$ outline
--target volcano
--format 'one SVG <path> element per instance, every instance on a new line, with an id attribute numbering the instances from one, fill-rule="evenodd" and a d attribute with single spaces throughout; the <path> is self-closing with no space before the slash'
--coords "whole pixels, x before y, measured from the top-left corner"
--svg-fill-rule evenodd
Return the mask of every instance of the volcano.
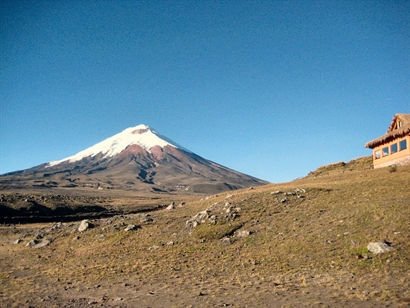
<path id="1" fill-rule="evenodd" d="M 171 140 L 161 135 L 147 125 L 142 124 L 137 126 L 128 128 L 121 132 L 69 157 L 59 160 L 50 162 L 25 170 L 8 173 L 0 176 L 0 189 L 27 188 L 41 187 L 46 188 L 84 188 L 100 190 L 107 189 L 113 189 L 157 192 L 212 193 L 266 184 L 267 182 L 233 170 L 204 158 L 180 146 Z"/>

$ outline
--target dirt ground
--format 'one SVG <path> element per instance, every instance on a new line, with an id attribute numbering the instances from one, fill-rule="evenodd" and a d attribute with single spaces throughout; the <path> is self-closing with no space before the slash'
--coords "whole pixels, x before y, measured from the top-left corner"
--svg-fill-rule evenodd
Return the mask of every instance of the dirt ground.
<path id="1" fill-rule="evenodd" d="M 348 170 L 344 167 L 336 170 L 321 170 L 321 174 L 279 185 L 271 185 L 182 201 L 178 199 L 170 209 L 162 209 L 151 213 L 133 214 L 90 220 L 90 228 L 82 232 L 77 231 L 81 222 L 45 223 L 0 226 L 0 307 L 297 307 L 301 306 L 338 307 L 406 307 L 410 306 L 409 251 L 409 231 L 410 169 L 403 167 L 392 172 L 388 170 Z M 377 255 L 367 251 L 367 244 L 374 241 L 387 242 L 394 249 L 390 252 Z M 44 247 L 27 246 L 31 240 L 34 246 L 48 241 Z M 124 231 L 130 224 L 136 226 L 130 231 Z"/>

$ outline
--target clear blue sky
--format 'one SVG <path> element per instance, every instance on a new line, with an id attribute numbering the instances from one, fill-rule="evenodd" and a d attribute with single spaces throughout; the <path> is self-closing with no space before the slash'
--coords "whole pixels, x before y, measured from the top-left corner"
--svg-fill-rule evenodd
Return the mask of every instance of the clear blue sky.
<path id="1" fill-rule="evenodd" d="M 0 173 L 23 169 L 71 155 L 128 127 L 145 123 L 199 155 L 237 170 L 274 182 L 280 182 L 303 176 L 320 165 L 370 154 L 364 143 L 384 134 L 395 112 L 410 113 L 410 1 L 14 1 L 4 1 L 0 1 Z"/>

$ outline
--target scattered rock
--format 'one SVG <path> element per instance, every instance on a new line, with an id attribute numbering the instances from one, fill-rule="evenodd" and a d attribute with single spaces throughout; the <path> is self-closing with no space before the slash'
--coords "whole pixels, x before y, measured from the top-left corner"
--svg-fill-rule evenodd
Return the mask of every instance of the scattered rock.
<path id="1" fill-rule="evenodd" d="M 190 229 L 192 229 L 196 227 L 198 225 L 205 222 L 208 217 L 209 219 L 209 210 L 207 210 L 199 212 L 186 222 L 186 227 Z"/>
<path id="2" fill-rule="evenodd" d="M 41 242 L 36 244 L 32 246 L 32 248 L 36 248 L 37 249 L 45 247 L 49 245 L 52 241 L 51 239 L 43 239 Z"/>
<path id="3" fill-rule="evenodd" d="M 23 239 L 19 238 L 17 239 L 12 243 L 14 244 L 18 244 L 22 242 L 22 240 Z"/>
<path id="4" fill-rule="evenodd" d="M 32 246 L 33 246 L 39 243 L 39 240 L 35 239 L 31 240 L 26 244 L 27 247 Z"/>
<path id="5" fill-rule="evenodd" d="M 246 230 L 238 230 L 236 231 L 235 231 L 234 235 L 237 237 L 243 238 L 248 236 L 252 233 L 250 231 Z"/>
<path id="6" fill-rule="evenodd" d="M 375 254 L 379 254 L 389 252 L 393 250 L 393 249 L 388 243 L 384 242 L 370 242 L 367 246 L 368 251 Z"/>
<path id="7" fill-rule="evenodd" d="M 53 230 L 61 229 L 62 227 L 62 223 L 60 222 L 56 222 L 58 223 L 53 224 L 51 228 L 50 227 L 50 231 L 55 231 Z"/>
<path id="8" fill-rule="evenodd" d="M 125 231 L 131 231 L 136 230 L 140 228 L 141 227 L 133 224 L 131 224 L 127 226 L 124 230 Z"/>
<path id="9" fill-rule="evenodd" d="M 195 220 L 200 223 L 206 222 L 204 221 L 209 217 L 209 213 L 206 209 L 205 211 L 202 211 L 196 214 L 193 218 Z"/>
<path id="10" fill-rule="evenodd" d="M 218 217 L 215 215 L 211 215 L 209 218 L 209 222 L 211 225 L 215 225 L 217 223 Z"/>
<path id="11" fill-rule="evenodd" d="M 91 226 L 91 225 L 88 220 L 82 220 L 80 223 L 79 228 L 78 226 L 78 231 L 81 232 L 83 232 L 92 227 Z"/>
<path id="12" fill-rule="evenodd" d="M 175 209 L 175 202 L 173 202 L 169 204 L 166 208 L 166 210 L 171 210 Z"/>
<path id="13" fill-rule="evenodd" d="M 152 223 L 153 221 L 153 220 L 150 214 L 147 214 L 143 213 L 145 214 L 140 214 L 139 217 L 141 223 Z"/>
<path id="14" fill-rule="evenodd" d="M 124 227 L 125 226 L 127 225 L 123 222 L 118 223 L 114 224 L 113 228 L 118 231 Z"/>
<path id="15" fill-rule="evenodd" d="M 45 236 L 41 233 L 37 233 L 34 238 L 34 239 L 39 240 L 43 238 Z"/>
<path id="16" fill-rule="evenodd" d="M 232 243 L 231 238 L 227 237 L 225 237 L 221 239 L 221 243 L 224 245 L 230 245 Z"/>
<path id="17" fill-rule="evenodd" d="M 186 222 L 186 227 L 189 229 L 193 229 L 197 227 L 198 226 L 198 222 L 191 219 L 187 221 Z"/>
<path id="18" fill-rule="evenodd" d="M 240 213 L 241 209 L 240 207 L 235 207 L 232 205 L 226 209 L 226 213 L 225 218 L 228 220 L 233 220 L 237 217 L 239 216 L 239 211 Z"/>

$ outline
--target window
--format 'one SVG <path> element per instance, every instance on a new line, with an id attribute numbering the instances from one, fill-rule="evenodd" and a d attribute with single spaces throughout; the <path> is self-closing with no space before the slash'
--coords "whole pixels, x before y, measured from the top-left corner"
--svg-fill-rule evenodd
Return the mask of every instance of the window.
<path id="1" fill-rule="evenodd" d="M 381 150 L 377 150 L 376 152 L 375 150 L 375 159 L 380 159 L 381 157 Z"/>
<path id="2" fill-rule="evenodd" d="M 389 151 L 388 147 L 384 147 L 382 150 L 382 156 L 384 157 L 389 155 Z"/>
<path id="3" fill-rule="evenodd" d="M 405 150 L 403 149 L 407 149 L 407 140 L 405 139 L 399 142 L 400 151 Z"/>
<path id="4" fill-rule="evenodd" d="M 393 143 L 390 147 L 390 153 L 392 154 L 397 152 L 398 150 L 398 146 L 396 142 L 394 145 Z"/>

